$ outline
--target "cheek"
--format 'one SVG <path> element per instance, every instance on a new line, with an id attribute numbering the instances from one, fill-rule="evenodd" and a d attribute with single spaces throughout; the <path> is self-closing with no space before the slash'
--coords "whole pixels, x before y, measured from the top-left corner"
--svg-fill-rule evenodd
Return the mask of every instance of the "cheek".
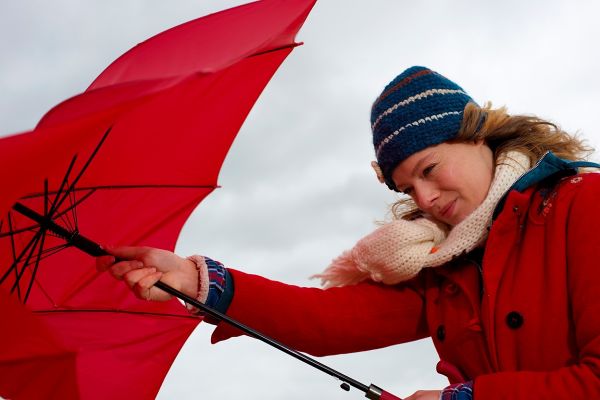
<path id="1" fill-rule="evenodd" d="M 462 198 L 477 207 L 486 198 L 491 182 L 492 176 L 485 168 L 467 168 L 465 165 L 458 168 L 448 168 L 439 175 L 440 189 L 458 193 Z"/>
<path id="2" fill-rule="evenodd" d="M 484 168 L 473 170 L 470 181 L 471 183 L 471 191 L 473 199 L 479 204 L 485 200 L 490 187 L 493 176 L 490 171 Z"/>

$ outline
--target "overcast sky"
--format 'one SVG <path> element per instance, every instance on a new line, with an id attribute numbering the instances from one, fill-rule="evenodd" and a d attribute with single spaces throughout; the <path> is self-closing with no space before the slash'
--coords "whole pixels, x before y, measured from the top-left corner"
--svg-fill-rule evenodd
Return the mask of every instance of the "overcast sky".
<path id="1" fill-rule="evenodd" d="M 300 285 L 317 285 L 306 277 L 323 269 L 338 254 L 374 228 L 374 221 L 383 219 L 395 196 L 377 182 L 369 164 L 373 158 L 368 120 L 370 105 L 388 81 L 410 65 L 425 65 L 456 81 L 480 104 L 490 99 L 495 105 L 507 105 L 510 112 L 534 114 L 552 120 L 571 132 L 580 132 L 594 146 L 600 145 L 597 117 L 600 108 L 599 5 L 598 1 L 480 1 L 320 0 L 296 39 L 305 42 L 286 60 L 260 98 L 243 127 L 224 164 L 219 180 L 221 187 L 201 204 L 182 232 L 176 251 L 182 255 L 205 254 L 241 270 Z M 133 1 L 1 0 L 0 13 L 0 135 L 31 129 L 49 107 L 83 90 L 115 58 L 139 42 L 167 28 L 244 1 Z M 328 376 L 246 337 L 213 346 L 209 344 L 210 326 L 201 324 L 184 348 L 161 389 L 159 399 L 238 398 L 256 399 L 363 398 L 359 392 L 343 393 Z M 429 340 L 376 351 L 328 358 L 321 360 L 365 384 L 374 383 L 402 397 L 418 389 L 444 387 L 446 380 L 435 373 L 436 355 Z"/>

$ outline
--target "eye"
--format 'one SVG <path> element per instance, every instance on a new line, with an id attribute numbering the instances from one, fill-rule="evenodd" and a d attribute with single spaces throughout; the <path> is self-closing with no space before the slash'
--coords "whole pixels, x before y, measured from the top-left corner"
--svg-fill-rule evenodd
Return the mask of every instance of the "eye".
<path id="1" fill-rule="evenodd" d="M 434 169 L 437 165 L 435 163 L 428 166 L 424 169 L 423 169 L 422 174 L 425 178 L 426 177 L 432 173 Z"/>

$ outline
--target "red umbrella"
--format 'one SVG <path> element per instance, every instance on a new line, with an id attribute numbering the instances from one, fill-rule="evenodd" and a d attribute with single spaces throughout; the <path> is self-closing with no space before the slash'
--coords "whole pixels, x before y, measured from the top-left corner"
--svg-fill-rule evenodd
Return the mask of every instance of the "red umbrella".
<path id="1" fill-rule="evenodd" d="M 0 312 L 4 320 L 10 323 L 10 327 L 3 326 L 1 333 L 2 343 L 11 345 L 2 348 L 0 363 L 0 393 L 10 399 L 25 399 L 48 398 L 74 399 L 79 398 L 78 386 L 72 383 L 77 380 L 77 352 L 64 346 L 60 340 L 56 338 L 53 332 L 15 298 L 8 295 L 4 290 L 0 288 Z M 40 387 L 45 388 L 45 393 L 41 396 Z"/>
<path id="2" fill-rule="evenodd" d="M 315 0 L 264 0 L 192 21 L 164 32 L 130 50 L 112 64 L 82 94 L 64 102 L 45 115 L 33 132 L 0 141 L 0 154 L 13 154 L 10 164 L 0 157 L 0 170 L 8 171 L 34 157 L 28 173 L 19 172 L 19 183 L 7 193 L 0 212 L 19 200 L 0 222 L 0 285 L 29 306 L 67 349 L 78 349 L 76 383 L 82 398 L 154 398 L 173 359 L 199 320 L 188 315 L 179 302 L 153 303 L 141 301 L 106 275 L 96 273 L 93 260 L 78 248 L 96 256 L 103 250 L 82 235 L 101 242 L 153 246 L 172 250 L 183 224 L 197 204 L 217 186 L 218 172 L 231 143 L 254 102 L 282 61 L 296 45 L 293 41 Z M 370 398 L 392 398 L 374 386 L 366 386 L 223 316 L 206 310 L 250 334 L 342 380 L 347 390 L 349 383 L 368 394 Z M 10 181 L 10 177 L 1 176 L 2 182 Z"/>
<path id="3" fill-rule="evenodd" d="M 30 219 L 7 209 L 16 201 L 43 214 L 52 214 L 60 224 L 104 243 L 127 243 L 173 249 L 182 225 L 197 204 L 217 186 L 218 171 L 233 140 L 250 109 L 274 72 L 295 46 L 294 39 L 315 0 L 270 0 L 249 4 L 182 24 L 142 43 L 120 57 L 100 75 L 84 93 L 65 101 L 44 116 L 34 131 L 0 140 L 0 180 L 3 188 L 0 229 L 0 286 L 27 304 L 40 322 L 55 334 L 65 348 L 77 348 L 77 382 L 82 398 L 154 398 L 174 357 L 198 322 L 175 300 L 166 303 L 142 302 L 110 277 L 96 272 L 93 259 L 40 228 Z M 3 378 L 1 389 L 22 384 Z M 9 351 L 3 339 L 0 360 Z M 0 338 L 4 339 L 10 330 L 2 326 Z M 48 388 L 40 385 L 37 389 L 43 398 Z M 33 347 L 28 354 L 33 358 L 39 356 Z"/>

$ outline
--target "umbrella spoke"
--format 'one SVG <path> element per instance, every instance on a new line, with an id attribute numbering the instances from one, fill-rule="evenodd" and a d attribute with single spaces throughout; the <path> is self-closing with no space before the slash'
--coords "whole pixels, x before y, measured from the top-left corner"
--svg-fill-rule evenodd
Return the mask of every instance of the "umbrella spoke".
<path id="1" fill-rule="evenodd" d="M 25 304 L 26 303 L 30 293 L 39 265 L 41 258 L 41 257 L 43 250 L 44 243 L 46 235 L 42 232 L 41 238 L 39 242 L 39 250 L 37 251 L 37 255 L 31 278 L 28 285 L 27 290 L 23 299 L 23 303 Z M 19 293 L 19 298 L 21 298 L 20 294 L 20 290 Z"/>
<path id="2" fill-rule="evenodd" d="M 14 260 L 16 257 L 16 251 L 14 234 L 12 220 L 11 213 L 9 212 L 7 217 L 8 221 L 9 231 L 11 246 L 12 256 Z"/>
<path id="3" fill-rule="evenodd" d="M 13 260 L 16 259 L 16 250 L 15 239 L 14 234 L 11 234 L 10 237 L 11 247 L 11 251 L 13 259 Z M 8 219 L 9 231 L 13 233 L 13 227 L 11 213 L 9 212 L 7 217 Z M 14 270 L 15 274 L 15 279 L 16 281 L 18 275 L 17 273 L 17 269 Z M 18 292 L 18 296 L 20 297 L 20 289 Z"/>
<path id="4" fill-rule="evenodd" d="M 93 188 L 88 190 L 90 191 L 76 201 L 72 203 L 66 208 L 59 212 L 56 212 L 53 219 L 55 219 L 72 210 L 75 215 L 75 227 L 77 227 L 76 209 L 79 204 L 80 204 L 88 198 L 94 193 L 96 192 L 96 188 Z"/>
<path id="5" fill-rule="evenodd" d="M 10 267 L 6 270 L 0 279 L 0 285 L 5 281 L 13 270 L 18 270 L 18 266 L 22 259 L 25 255 L 31 246 L 38 242 L 40 234 L 39 230 L 24 248 L 18 256 L 16 256 L 16 247 L 13 247 L 13 262 Z M 18 282 L 19 277 L 18 272 L 15 278 Z"/>
<path id="6" fill-rule="evenodd" d="M 60 185 L 58 190 L 56 191 L 54 199 L 52 202 L 50 209 L 45 215 L 50 215 L 54 213 L 54 211 L 58 206 L 59 198 L 63 192 L 63 188 L 64 188 L 66 184 L 67 186 L 68 178 L 73 168 L 77 158 L 77 155 L 74 155 L 71 161 L 63 179 Z"/>
<path id="7" fill-rule="evenodd" d="M 77 207 L 75 207 L 76 202 L 77 204 L 76 191 L 72 189 L 71 193 L 70 206 L 66 209 L 70 209 L 72 210 L 71 214 L 72 216 L 74 229 L 77 230 L 78 225 L 77 216 Z"/>
<path id="8" fill-rule="evenodd" d="M 74 230 L 74 226 L 73 228 L 70 218 L 69 220 L 69 215 L 65 213 L 62 213 L 58 218 L 66 228 L 67 230 L 72 231 Z M 56 216 L 51 219 L 56 220 L 57 220 Z"/>
<path id="9" fill-rule="evenodd" d="M 44 181 L 44 198 L 43 196 L 44 202 L 44 215 L 48 215 L 49 195 L 48 189 L 49 190 L 48 185 L 48 181 L 47 177 Z"/>
<path id="10" fill-rule="evenodd" d="M 35 231 L 41 226 L 37 224 L 35 225 L 31 225 L 24 228 L 22 228 L 10 231 L 0 234 L 0 238 L 8 237 L 11 236 L 26 232 Z"/>
<path id="11" fill-rule="evenodd" d="M 14 259 L 10 267 L 6 270 L 4 274 L 0 279 L 0 284 L 2 284 L 10 274 L 18 265 L 21 261 L 21 260 L 25 255 L 25 254 L 33 244 L 38 242 L 40 234 L 39 230 L 34 237 L 30 240 L 17 257 L 14 257 Z"/>
<path id="12" fill-rule="evenodd" d="M 20 259 L 27 251 L 28 254 L 22 267 L 19 271 L 18 268 L 18 262 L 13 263 L 14 268 L 18 270 L 18 272 L 14 283 L 9 292 L 12 293 L 18 288 L 19 296 L 20 300 L 20 281 L 23 275 L 30 260 L 34 253 L 38 243 L 43 235 L 43 233 L 41 229 L 35 236 L 28 244 L 26 248 L 21 252 Z"/>
<path id="13" fill-rule="evenodd" d="M 72 245 L 68 243 L 64 243 L 66 244 L 58 245 L 47 249 L 43 249 L 41 259 L 44 259 L 49 257 L 67 248 L 72 247 Z"/>
<path id="14" fill-rule="evenodd" d="M 110 126 L 103 135 L 100 141 L 94 149 L 90 156 L 84 165 L 81 170 L 77 175 L 66 191 L 62 196 L 60 200 L 52 210 L 51 214 L 57 209 L 58 209 L 68 196 L 71 191 L 73 191 L 76 185 L 86 171 L 97 154 L 101 147 L 104 143 L 108 135 L 112 129 L 112 126 Z"/>

